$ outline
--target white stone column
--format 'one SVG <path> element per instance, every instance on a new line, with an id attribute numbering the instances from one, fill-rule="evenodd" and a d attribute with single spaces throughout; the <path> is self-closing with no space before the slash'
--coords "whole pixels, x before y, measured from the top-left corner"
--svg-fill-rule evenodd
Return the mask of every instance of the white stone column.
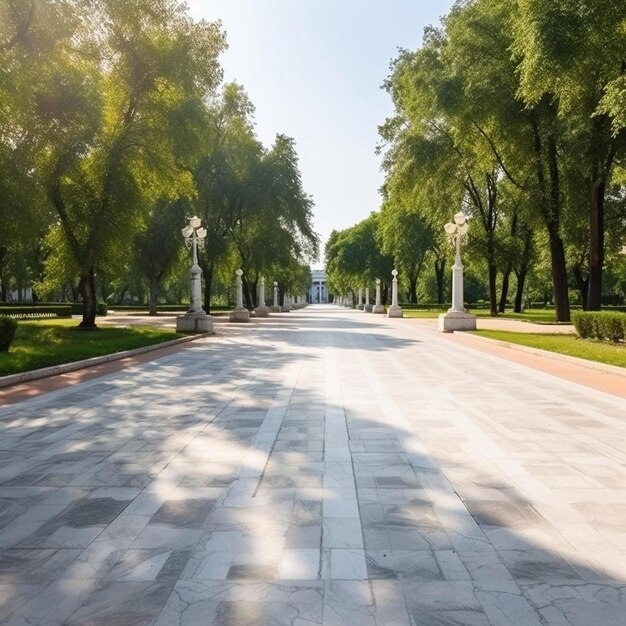
<path id="1" fill-rule="evenodd" d="M 357 309 L 362 310 L 363 310 L 364 304 L 363 306 L 362 295 L 362 290 L 361 286 L 358 290 L 358 296 Z"/>
<path id="2" fill-rule="evenodd" d="M 373 307 L 371 303 L 370 304 L 369 293 L 369 287 L 365 287 L 365 304 L 363 310 L 366 312 L 372 312 Z"/>
<path id="3" fill-rule="evenodd" d="M 385 308 L 382 304 L 381 291 L 381 280 L 378 278 L 376 278 L 376 303 L 371 311 L 376 314 L 385 314 Z"/>
<path id="4" fill-rule="evenodd" d="M 449 311 L 451 312 L 466 313 L 466 310 L 464 306 L 463 271 L 463 266 L 460 254 L 460 236 L 456 236 L 455 246 L 456 248 L 454 265 L 452 267 L 452 305 Z"/>
<path id="5" fill-rule="evenodd" d="M 451 239 L 455 246 L 455 261 L 452 267 L 452 305 L 448 312 L 439 316 L 438 328 L 444 332 L 451 332 L 457 330 L 476 330 L 476 316 L 468 314 L 464 306 L 463 287 L 463 268 L 460 251 L 461 241 L 467 234 L 468 228 L 465 214 L 461 211 L 454 216 L 454 221 L 445 225 L 444 229 Z"/>
<path id="6" fill-rule="evenodd" d="M 259 280 L 258 295 L 258 305 L 255 309 L 255 317 L 269 317 L 269 310 L 265 304 L 265 280 L 262 275 Z"/>
<path id="7" fill-rule="evenodd" d="M 236 298 L 236 306 L 234 310 L 229 313 L 229 321 L 238 323 L 249 322 L 250 315 L 248 310 L 243 307 L 242 277 L 243 271 L 239 268 L 236 272 L 236 286 L 235 284 L 236 292 L 235 294 Z"/>
<path id="8" fill-rule="evenodd" d="M 399 318 L 403 317 L 403 313 L 402 309 L 398 304 L 398 298 L 397 277 L 398 271 L 394 268 L 392 271 L 392 302 L 389 308 L 387 313 L 387 317 Z"/>

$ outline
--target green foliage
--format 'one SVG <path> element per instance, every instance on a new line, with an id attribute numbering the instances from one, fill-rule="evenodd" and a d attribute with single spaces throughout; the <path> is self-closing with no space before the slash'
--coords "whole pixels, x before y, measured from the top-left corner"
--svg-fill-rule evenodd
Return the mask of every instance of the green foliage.
<path id="1" fill-rule="evenodd" d="M 564 334 L 553 335 L 547 334 L 522 333 L 491 330 L 470 331 L 478 335 L 504 342 L 522 345 L 532 348 L 589 360 L 620 367 L 626 367 L 626 348 L 622 345 L 604 341 L 599 341 L 592 339 L 582 339 L 575 336 Z"/>
<path id="2" fill-rule="evenodd" d="M 146 327 L 120 328 L 112 328 L 104 327 L 93 331 L 80 329 L 73 320 L 47 320 L 38 322 L 20 322 L 11 351 L 0 355 L 0 376 L 8 375 L 118 352 L 171 340 L 183 336 L 167 329 Z"/>
<path id="3" fill-rule="evenodd" d="M 610 340 L 616 342 L 623 342 L 626 337 L 626 313 L 607 311 L 580 311 L 573 314 L 573 322 L 580 337 L 585 338 L 594 338 L 602 340 Z"/>
<path id="4" fill-rule="evenodd" d="M 18 326 L 16 321 L 7 317 L 0 316 L 0 352 L 8 352 L 9 349 L 12 343 Z M 4 314 L 0 309 L 0 315 Z"/>

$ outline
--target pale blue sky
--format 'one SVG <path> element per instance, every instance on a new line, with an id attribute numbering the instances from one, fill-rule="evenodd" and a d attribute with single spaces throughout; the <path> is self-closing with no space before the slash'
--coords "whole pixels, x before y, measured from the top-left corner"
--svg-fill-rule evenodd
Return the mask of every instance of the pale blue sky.
<path id="1" fill-rule="evenodd" d="M 221 57 L 226 81 L 236 80 L 244 86 L 255 106 L 258 136 L 268 146 L 278 132 L 295 137 L 305 189 L 315 200 L 315 228 L 325 242 L 331 230 L 350 226 L 380 207 L 379 188 L 383 179 L 380 169 L 380 159 L 374 153 L 378 138 L 377 128 L 392 111 L 388 95 L 379 87 L 388 74 L 390 60 L 396 56 L 398 47 L 414 49 L 420 45 L 424 26 L 438 22 L 453 4 L 451 0 L 188 0 L 192 16 L 210 20 L 221 19 L 228 38 L 229 50 Z"/>

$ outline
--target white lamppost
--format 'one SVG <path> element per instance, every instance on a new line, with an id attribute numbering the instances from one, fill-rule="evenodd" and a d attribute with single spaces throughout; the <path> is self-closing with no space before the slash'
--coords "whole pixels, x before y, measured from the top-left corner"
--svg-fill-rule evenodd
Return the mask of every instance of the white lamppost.
<path id="1" fill-rule="evenodd" d="M 248 310 L 243 307 L 243 283 L 242 279 L 243 271 L 237 268 L 236 273 L 236 285 L 235 283 L 236 306 L 234 310 L 229 313 L 229 322 L 242 323 L 249 322 L 250 315 Z"/>
<path id="2" fill-rule="evenodd" d="M 176 332 L 213 333 L 212 321 L 203 309 L 202 304 L 201 281 L 202 271 L 198 263 L 198 249 L 204 248 L 207 231 L 201 227 L 201 219 L 195 216 L 189 220 L 189 224 L 181 231 L 183 235 L 187 248 L 192 250 L 192 266 L 190 270 L 190 292 L 191 300 L 189 309 L 185 315 L 177 317 Z"/>
<path id="3" fill-rule="evenodd" d="M 381 280 L 378 278 L 376 278 L 376 302 L 372 310 L 373 313 L 378 314 L 385 314 L 385 308 L 382 303 L 381 292 Z"/>
<path id="4" fill-rule="evenodd" d="M 365 287 L 365 303 L 363 309 L 366 312 L 372 312 L 373 306 L 370 302 L 369 293 L 369 287 Z"/>
<path id="5" fill-rule="evenodd" d="M 455 260 L 452 270 L 452 305 L 448 312 L 439 316 L 439 330 L 446 332 L 451 332 L 455 330 L 471 330 L 476 329 L 476 317 L 468 314 L 464 306 L 463 283 L 463 267 L 461 259 L 460 248 L 462 241 L 466 238 L 468 230 L 467 218 L 461 210 L 454 217 L 454 221 L 444 225 L 444 229 L 455 249 Z"/>
<path id="6" fill-rule="evenodd" d="M 398 272 L 395 268 L 392 271 L 392 302 L 389 308 L 387 313 L 387 317 L 394 318 L 399 318 L 403 317 L 403 312 L 401 308 L 398 303 L 398 297 L 397 278 Z"/>
<path id="7" fill-rule="evenodd" d="M 265 304 L 265 280 L 262 275 L 259 280 L 258 291 L 258 305 L 255 309 L 255 317 L 269 317 L 269 310 Z"/>

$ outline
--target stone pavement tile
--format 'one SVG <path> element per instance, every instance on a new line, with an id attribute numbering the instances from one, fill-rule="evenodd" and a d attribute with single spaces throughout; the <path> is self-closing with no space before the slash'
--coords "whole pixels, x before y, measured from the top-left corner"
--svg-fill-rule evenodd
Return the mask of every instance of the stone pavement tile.
<path id="1" fill-rule="evenodd" d="M 454 581 L 444 582 L 403 582 L 403 588 L 408 610 L 416 626 L 426 626 L 454 624 L 465 626 L 491 626 L 482 606 L 479 601 L 470 582 Z"/>
<path id="2" fill-rule="evenodd" d="M 375 606 L 370 587 L 367 581 L 343 581 L 333 580 L 325 582 L 324 591 L 324 601 L 323 622 L 324 626 L 348 626 L 354 624 L 366 626 L 376 626 Z"/>
<path id="3" fill-rule="evenodd" d="M 322 544 L 324 548 L 343 548 L 348 549 L 352 548 L 356 549 L 363 548 L 363 538 L 360 518 L 337 518 L 325 516 L 323 522 L 323 531 Z"/>
<path id="4" fill-rule="evenodd" d="M 152 624 L 160 613 L 172 591 L 174 581 L 141 582 L 125 581 L 105 583 L 98 587 L 64 623 L 68 626 L 82 626 L 88 624 L 132 624 L 138 626 Z"/>
<path id="5" fill-rule="evenodd" d="M 508 626 L 513 623 L 517 626 L 542 626 L 542 622 L 537 612 L 522 594 L 519 587 L 515 584 L 510 582 L 492 582 L 488 583 L 474 583 L 475 592 L 492 626 Z"/>
<path id="6" fill-rule="evenodd" d="M 79 555 L 82 550 L 76 549 L 8 549 L 0 551 L 0 584 L 30 583 L 35 584 L 51 583 L 60 577 Z"/>
<path id="7" fill-rule="evenodd" d="M 42 584 L 16 583 L 12 583 L 6 584 L 0 583 L 0 621 L 4 624 L 6 619 L 17 611 L 33 597 L 40 593 L 44 589 L 46 585 Z"/>
<path id="8" fill-rule="evenodd" d="M 97 588 L 97 582 L 87 579 L 72 579 L 62 578 L 50 584 L 43 586 L 17 609 L 13 610 L 5 622 L 9 626 L 29 624 L 39 624 L 49 626 L 60 626 L 67 623 L 69 617 Z"/>
<path id="9" fill-rule="evenodd" d="M 217 626 L 290 626 L 298 623 L 316 625 L 322 625 L 323 607 L 323 583 L 312 581 L 299 581 L 267 583 L 261 582 L 206 582 L 184 581 L 177 584 L 156 622 L 157 626 L 169 626 L 174 623 L 183 626 L 194 626 L 198 624 L 209 624 Z"/>
<path id="10" fill-rule="evenodd" d="M 437 561 L 429 550 L 418 551 L 404 550 L 366 550 L 366 556 L 368 575 L 368 579 L 396 579 L 433 581 L 442 579 L 442 575 Z"/>
<path id="11" fill-rule="evenodd" d="M 364 550 L 355 549 L 324 549 L 322 552 L 322 578 L 326 579 L 341 580 L 362 580 L 368 578 L 367 567 Z"/>
<path id="12" fill-rule="evenodd" d="M 546 550 L 504 550 L 498 552 L 501 559 L 515 581 L 519 584 L 541 582 L 549 584 L 564 584 L 569 583 L 574 584 L 582 582 L 580 575 L 572 568 L 566 560 L 555 554 Z"/>
<path id="13" fill-rule="evenodd" d="M 624 622 L 624 616 L 626 612 L 626 586 L 593 584 L 579 585 L 523 585 L 522 590 L 529 601 L 538 611 L 549 626 L 586 626 L 590 624 L 596 624 L 604 626 L 621 626 Z"/>

